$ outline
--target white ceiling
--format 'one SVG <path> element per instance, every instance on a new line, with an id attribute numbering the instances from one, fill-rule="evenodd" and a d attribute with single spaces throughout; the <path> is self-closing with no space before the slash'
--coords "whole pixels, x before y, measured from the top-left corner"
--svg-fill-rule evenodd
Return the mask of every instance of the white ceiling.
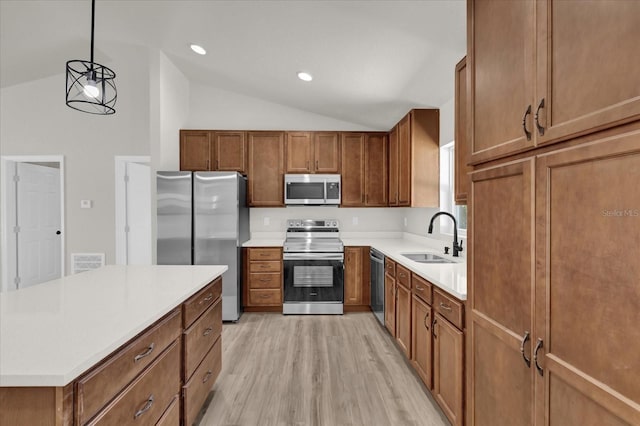
<path id="1" fill-rule="evenodd" d="M 108 65 L 109 55 L 123 43 L 162 49 L 192 82 L 221 88 L 299 109 L 374 128 L 388 129 L 408 110 L 415 107 L 439 107 L 454 96 L 454 67 L 466 52 L 466 2 L 462 0 L 385 1 L 239 1 L 98 0 L 96 7 L 95 61 Z M 0 86 L 4 87 L 61 73 L 68 59 L 89 59 L 90 21 L 91 0 L 67 1 L 0 0 Z M 313 83 L 304 83 L 295 78 L 299 70 L 309 71 L 314 77 Z M 207 56 L 195 55 L 188 47 L 191 42 L 200 44 L 208 50 Z"/>

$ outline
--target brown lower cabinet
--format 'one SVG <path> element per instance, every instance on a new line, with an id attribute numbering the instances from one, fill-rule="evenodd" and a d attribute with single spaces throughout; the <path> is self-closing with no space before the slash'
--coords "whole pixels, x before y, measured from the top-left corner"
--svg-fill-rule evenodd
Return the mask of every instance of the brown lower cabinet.
<path id="1" fill-rule="evenodd" d="M 363 310 L 370 310 L 370 278 L 369 255 L 370 246 L 354 246 L 352 247 L 345 247 L 344 252 L 344 303 L 346 311 Z"/>
<path id="2" fill-rule="evenodd" d="M 282 247 L 251 247 L 243 249 L 243 262 L 244 266 L 243 277 L 244 306 L 247 311 L 282 311 L 282 294 L 283 272 Z"/>
<path id="3" fill-rule="evenodd" d="M 385 261 L 385 325 L 425 385 L 432 393 L 435 399 L 453 426 L 464 425 L 464 303 L 438 288 L 437 289 L 428 281 L 387 257 Z"/>
<path id="4" fill-rule="evenodd" d="M 440 313 L 436 313 L 432 326 L 433 344 L 433 394 L 436 400 L 452 424 L 456 426 L 463 424 L 463 386 L 464 380 L 463 376 L 464 366 L 463 354 L 464 334 L 443 317 Z"/>

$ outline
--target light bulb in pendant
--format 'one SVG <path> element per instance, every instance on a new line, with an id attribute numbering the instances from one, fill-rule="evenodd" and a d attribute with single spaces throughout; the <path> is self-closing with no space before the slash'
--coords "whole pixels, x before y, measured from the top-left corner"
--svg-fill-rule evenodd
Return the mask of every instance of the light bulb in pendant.
<path id="1" fill-rule="evenodd" d="M 100 91 L 96 84 L 96 72 L 93 70 L 89 70 L 86 75 L 87 81 L 83 88 L 83 92 L 85 96 L 95 99 L 100 95 Z"/>

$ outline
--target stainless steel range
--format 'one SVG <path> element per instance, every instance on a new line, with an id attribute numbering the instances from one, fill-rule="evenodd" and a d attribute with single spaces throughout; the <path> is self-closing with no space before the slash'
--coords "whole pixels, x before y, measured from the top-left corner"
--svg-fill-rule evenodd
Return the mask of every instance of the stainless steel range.
<path id="1" fill-rule="evenodd" d="M 283 258 L 284 262 L 284 293 L 283 314 L 343 314 L 344 286 L 344 246 L 339 237 L 338 221 L 333 219 L 324 220 L 298 219 L 290 219 L 287 223 L 288 227 L 284 244 Z"/>

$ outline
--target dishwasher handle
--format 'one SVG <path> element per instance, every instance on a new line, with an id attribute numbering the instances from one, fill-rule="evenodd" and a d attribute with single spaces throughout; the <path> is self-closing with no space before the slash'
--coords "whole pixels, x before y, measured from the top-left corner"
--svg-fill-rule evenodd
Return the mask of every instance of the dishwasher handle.
<path id="1" fill-rule="evenodd" d="M 384 264 L 384 255 L 372 249 L 370 251 L 370 260 L 373 262 L 381 264 Z"/>

